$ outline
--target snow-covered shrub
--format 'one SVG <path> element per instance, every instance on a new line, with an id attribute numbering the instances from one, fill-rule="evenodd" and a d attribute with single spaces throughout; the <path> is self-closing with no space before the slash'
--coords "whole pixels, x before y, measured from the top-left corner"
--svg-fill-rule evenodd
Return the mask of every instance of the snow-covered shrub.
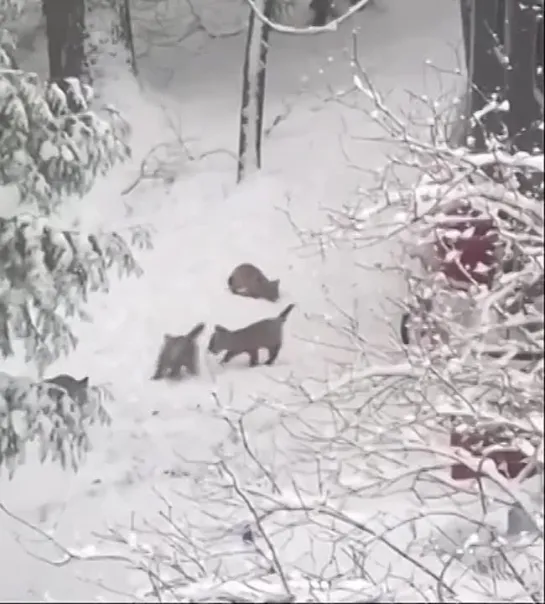
<path id="1" fill-rule="evenodd" d="M 487 563 L 502 567 L 501 575 L 510 582 L 509 595 L 533 602 L 543 569 L 543 462 L 544 325 L 543 321 L 544 245 L 543 149 L 532 154 L 511 151 L 506 143 L 489 138 L 490 149 L 482 153 L 448 146 L 440 118 L 430 119 L 424 136 L 407 118 L 392 112 L 361 70 L 355 77 L 356 86 L 368 101 L 367 114 L 384 129 L 384 139 L 396 149 L 380 176 L 379 185 L 354 206 L 332 216 L 332 225 L 317 235 L 320 242 L 335 240 L 335 244 L 368 247 L 373 230 L 371 218 L 381 214 L 390 231 L 407 249 L 399 261 L 409 281 L 408 321 L 397 324 L 410 332 L 402 362 L 383 367 L 366 367 L 331 386 L 314 401 L 334 406 L 344 432 L 325 439 L 318 429 L 307 438 L 312 441 L 335 443 L 337 451 L 351 452 L 354 468 L 358 458 L 381 488 L 412 476 L 417 491 L 427 482 L 436 483 L 434 498 L 440 499 L 439 484 L 454 496 L 463 491 L 473 499 L 472 528 L 446 558 L 479 575 Z M 535 527 L 525 547 L 515 546 L 505 537 L 513 506 L 521 505 Z M 482 475 L 468 487 L 459 485 L 449 476 L 451 467 L 463 465 Z M 424 451 L 429 461 L 404 465 L 392 472 L 384 472 L 385 457 L 401 453 L 414 461 Z M 402 167 L 415 176 L 416 184 L 401 190 L 388 179 Z M 458 596 L 470 586 L 447 572 L 441 575 Z M 518 455 L 522 468 L 516 479 L 509 479 L 508 454 Z M 431 117 L 440 115 L 440 101 L 421 98 Z M 489 515 L 500 506 L 503 528 L 490 528 Z M 351 484 L 351 489 L 370 489 L 369 478 Z M 489 597 L 508 597 L 490 586 Z M 392 401 L 397 401 L 399 417 L 392 417 Z M 474 441 L 471 457 L 462 444 Z M 462 510 L 451 502 L 452 511 L 464 518 Z M 478 549 L 478 561 L 468 561 Z M 509 563 L 516 548 L 516 564 Z M 357 414 L 349 408 L 357 401 Z M 370 413 L 371 426 L 363 418 Z M 460 445 L 454 435 L 462 433 Z M 520 568 L 533 568 L 529 575 Z M 421 541 L 431 542 L 428 533 Z"/>
<path id="2" fill-rule="evenodd" d="M 50 219 L 63 200 L 70 196 L 85 197 L 98 177 L 129 156 L 128 126 L 112 107 L 103 118 L 91 109 L 92 90 L 73 78 L 62 89 L 57 83 L 42 83 L 36 75 L 16 68 L 12 58 L 15 45 L 5 31 L 0 36 L 0 239 L 0 352 L 4 358 L 14 354 L 16 341 L 24 343 L 26 362 L 35 362 L 40 372 L 61 354 L 68 354 L 77 345 L 69 324 L 70 318 L 89 319 L 84 309 L 89 293 L 99 290 L 108 291 L 108 273 L 114 268 L 120 277 L 141 272 L 126 241 L 116 232 L 86 233 L 56 226 Z M 12 473 L 16 462 L 23 461 L 25 441 L 39 440 L 43 459 L 51 447 L 62 462 L 75 464 L 88 445 L 86 430 L 89 422 L 107 420 L 100 392 L 91 389 L 88 404 L 82 405 L 67 396 L 51 395 L 51 388 L 2 374 L 0 378 L 0 466 L 6 464 Z M 0 0 L 0 15 L 14 17 L 25 3 Z"/>

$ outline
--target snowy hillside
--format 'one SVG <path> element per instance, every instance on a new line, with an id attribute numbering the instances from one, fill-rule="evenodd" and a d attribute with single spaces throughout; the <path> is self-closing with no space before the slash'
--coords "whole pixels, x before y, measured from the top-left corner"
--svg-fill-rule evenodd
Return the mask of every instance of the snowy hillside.
<path id="1" fill-rule="evenodd" d="M 371 140 L 379 131 L 356 107 L 357 95 L 341 94 L 352 86 L 349 58 L 352 29 L 357 29 L 361 61 L 393 107 L 408 106 L 407 92 L 432 95 L 455 90 L 459 85 L 455 75 L 460 35 L 458 3 L 451 0 L 377 0 L 334 33 L 303 37 L 272 35 L 267 85 L 266 123 L 270 129 L 264 145 L 264 170 L 238 187 L 234 183 L 244 34 L 210 39 L 201 31 L 181 42 L 147 47 L 140 59 L 142 90 L 119 81 L 105 83 L 103 93 L 130 121 L 134 129 L 134 160 L 99 183 L 89 196 L 65 209 L 61 220 L 77 220 L 82 228 L 147 226 L 152 229 L 153 250 L 138 252 L 144 276 L 112 283 L 111 294 L 93 296 L 88 306 L 94 322 L 74 326 L 81 343 L 75 352 L 49 368 L 48 374 L 69 373 L 108 385 L 115 399 L 110 403 L 113 425 L 93 430 L 93 450 L 77 475 L 63 472 L 52 464 L 41 465 L 31 456 L 11 481 L 0 476 L 1 503 L 69 546 L 90 543 L 93 533 L 104 533 L 106 524 L 130 525 L 134 517 L 151 519 L 163 505 L 155 490 L 188 490 L 202 467 L 190 462 L 212 463 L 231 435 L 216 401 L 242 412 L 256 405 L 245 426 L 265 459 L 278 454 L 281 466 L 297 470 L 297 450 L 288 430 L 277 426 L 278 400 L 285 409 L 300 404 L 291 383 L 300 382 L 319 391 L 320 384 L 340 376 L 345 365 L 356 360 L 338 333 L 326 327 L 323 319 L 343 323 L 342 309 L 355 312 L 370 355 L 395 354 L 399 314 L 394 302 L 404 296 L 404 285 L 397 274 L 376 267 L 395 264 L 398 251 L 389 241 L 356 254 L 349 249 L 329 250 L 325 258 L 302 245 L 295 228 L 312 229 L 326 224 L 326 209 L 338 209 L 371 182 L 368 171 L 381 167 L 386 147 Z M 27 551 L 52 556 L 53 548 L 43 546 L 43 538 L 0 513 L 0 600 L 41 600 L 46 592 L 61 600 L 87 600 L 101 593 L 97 581 L 114 590 L 106 596 L 121 601 L 132 587 L 122 566 L 104 562 L 52 566 L 36 559 Z M 215 323 L 236 329 L 262 317 L 277 315 L 291 301 L 297 306 L 285 325 L 286 342 L 275 365 L 248 369 L 244 356 L 223 367 L 204 350 Z M 202 376 L 177 384 L 150 381 L 163 333 L 183 333 L 202 320 L 207 328 L 200 340 Z M 231 296 L 225 281 L 233 266 L 245 261 L 255 262 L 270 276 L 281 280 L 282 299 L 275 304 Z M 173 177 L 169 184 L 146 179 L 125 196 L 121 194 L 138 177 L 141 160 L 154 144 L 170 142 L 164 153 Z M 187 503 L 187 516 L 203 529 L 207 521 L 200 507 L 207 477 L 202 475 L 203 492 Z M 33 372 L 16 358 L 5 363 L 5 370 L 21 376 Z M 402 507 L 410 504 L 392 496 L 367 508 Z M 189 17 L 187 13 L 169 17 L 172 29 L 182 32 Z M 214 23 L 210 17 L 209 29 L 235 30 L 241 23 Z M 43 59 L 30 49 L 25 60 L 38 70 Z M 135 13 L 136 32 L 142 52 L 146 44 Z M 442 74 L 425 66 L 426 59 L 442 67 Z M 219 504 L 211 502 L 211 513 L 222 514 Z M 374 272 L 356 267 L 357 263 L 375 267 Z M 236 528 L 244 518 L 228 519 Z M 308 414 L 317 422 L 321 413 Z"/>

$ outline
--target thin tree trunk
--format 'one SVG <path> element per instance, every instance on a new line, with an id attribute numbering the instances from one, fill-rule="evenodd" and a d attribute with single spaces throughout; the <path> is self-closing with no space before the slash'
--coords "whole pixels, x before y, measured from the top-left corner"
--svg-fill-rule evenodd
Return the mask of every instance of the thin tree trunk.
<path id="1" fill-rule="evenodd" d="M 503 0 L 461 0 L 462 22 L 466 59 L 469 80 L 467 105 L 469 117 L 474 115 L 485 107 L 496 94 L 500 99 L 505 95 L 506 83 L 506 70 L 501 57 L 505 36 L 503 31 L 505 19 L 505 5 Z M 499 134 L 502 130 L 501 117 L 497 111 L 490 111 L 480 123 L 476 125 L 472 132 L 475 141 L 474 150 L 482 150 L 486 148 L 485 140 L 488 133 Z"/>
<path id="2" fill-rule="evenodd" d="M 46 30 L 48 43 L 49 71 L 50 80 L 57 82 L 69 77 L 81 78 L 87 74 L 84 43 L 86 33 L 85 26 L 85 7 L 84 0 L 43 0 L 43 7 L 46 19 Z"/>
<path id="3" fill-rule="evenodd" d="M 271 28 L 265 24 L 251 11 L 249 20 L 243 71 L 242 96 L 240 119 L 237 182 L 241 182 L 246 177 L 248 173 L 261 168 L 261 148 L 263 121 L 267 58 L 269 46 L 268 41 Z M 256 5 L 269 19 L 272 14 L 275 0 L 259 0 Z"/>
<path id="4" fill-rule="evenodd" d="M 133 74 L 137 77 L 138 71 L 136 56 L 134 47 L 134 43 L 130 5 L 130 0 L 118 0 L 119 4 L 118 13 L 119 11 L 119 36 L 123 43 L 127 52 L 129 65 Z"/>
<path id="5" fill-rule="evenodd" d="M 331 3 L 332 5 L 332 0 L 311 0 L 309 7 L 314 13 L 314 17 L 312 23 L 313 26 L 324 26 L 329 20 L 332 10 Z"/>
<path id="6" fill-rule="evenodd" d="M 531 152 L 538 146 L 543 147 L 541 132 L 537 126 L 538 122 L 542 121 L 541 108 L 537 102 L 535 93 L 538 57 L 536 52 L 542 53 L 542 48 L 535 48 L 538 37 L 538 21 L 543 11 L 541 3 L 530 0 L 526 0 L 524 5 L 517 1 L 512 3 L 510 14 L 511 66 L 508 76 L 509 81 L 508 94 L 510 108 L 508 116 L 509 131 L 514 148 Z"/>
<path id="7" fill-rule="evenodd" d="M 485 14 L 489 15 L 492 32 L 497 35 L 498 42 L 502 45 L 506 43 L 506 38 L 505 40 L 507 15 L 506 11 L 511 3 L 504 0 L 487 0 L 488 6 L 484 7 L 482 5 L 478 8 L 485 8 Z M 472 56 L 474 49 L 472 41 L 471 26 L 471 14 L 474 9 L 475 2 L 479 0 L 460 0 L 463 39 L 464 43 L 464 56 L 468 74 L 471 70 Z M 481 10 L 478 15 L 483 15 Z"/>
<path id="8" fill-rule="evenodd" d="M 43 9 L 46 19 L 46 29 L 48 50 L 49 68 L 49 80 L 56 81 L 66 76 L 65 62 L 65 56 L 67 48 L 67 44 L 66 35 L 68 27 L 68 0 L 43 0 Z"/>
<path id="9" fill-rule="evenodd" d="M 49 81 L 57 84 L 65 94 L 69 109 L 75 112 L 81 111 L 84 107 L 83 102 L 78 90 L 69 84 L 67 77 L 90 82 L 90 73 L 85 51 L 86 28 L 85 23 L 85 5 L 84 0 L 43 0 L 42 5 L 46 20 L 46 31 L 48 47 L 49 71 Z"/>
<path id="10" fill-rule="evenodd" d="M 470 79 L 472 70 L 471 65 L 472 47 L 471 22 L 472 0 L 460 0 L 461 17 L 462 25 L 462 30 L 464 46 L 464 55 L 467 73 Z"/>
<path id="11" fill-rule="evenodd" d="M 543 8 L 542 6 L 541 20 L 540 18 L 537 22 L 537 32 L 535 41 L 534 54 L 536 58 L 536 70 L 534 95 L 541 109 L 541 113 L 543 116 L 544 106 L 544 58 L 543 54 L 544 42 L 544 31 Z"/>
<path id="12" fill-rule="evenodd" d="M 460 146 L 467 146 L 467 139 L 469 131 L 469 116 L 471 115 L 472 97 L 473 59 L 473 46 L 472 42 L 473 38 L 472 17 L 472 0 L 460 0 L 460 12 L 462 27 L 462 32 L 464 47 L 464 60 L 466 67 L 466 74 L 467 82 L 463 97 L 456 110 L 455 118 L 449 136 L 449 143 L 456 147 Z"/>
<path id="13" fill-rule="evenodd" d="M 475 36 L 473 42 L 473 78 L 475 105 L 475 110 L 481 109 L 490 99 L 494 93 L 502 93 L 505 89 L 506 79 L 505 68 L 498 53 L 505 37 L 502 31 L 504 22 L 498 18 L 497 0 L 473 0 L 475 15 Z"/>

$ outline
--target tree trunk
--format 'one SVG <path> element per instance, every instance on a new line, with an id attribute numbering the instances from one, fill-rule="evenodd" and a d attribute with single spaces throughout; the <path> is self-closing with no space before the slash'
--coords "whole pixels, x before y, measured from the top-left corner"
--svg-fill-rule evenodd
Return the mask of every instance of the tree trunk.
<path id="1" fill-rule="evenodd" d="M 268 41 L 271 28 L 258 19 L 252 9 L 249 20 L 243 71 L 242 96 L 240 119 L 237 182 L 241 182 L 249 172 L 261 169 L 261 148 L 265 92 L 267 57 L 269 46 Z M 275 0 L 258 0 L 255 5 L 269 18 L 272 14 Z"/>
<path id="2" fill-rule="evenodd" d="M 506 79 L 506 70 L 501 62 L 501 58 L 498 54 L 499 46 L 503 44 L 504 36 L 503 31 L 504 21 L 498 17 L 498 0 L 473 0 L 475 15 L 475 36 L 473 42 L 473 65 L 472 82 L 474 86 L 475 110 L 481 109 L 490 99 L 494 93 L 501 93 L 505 91 Z"/>
<path id="3" fill-rule="evenodd" d="M 472 72 L 471 61 L 472 47 L 471 20 L 472 0 L 460 0 L 461 17 L 462 25 L 462 30 L 464 46 L 464 56 L 468 78 L 471 78 L 471 70 Z"/>
<path id="4" fill-rule="evenodd" d="M 543 150 L 542 135 L 537 124 L 542 121 L 542 109 L 537 101 L 535 91 L 538 84 L 537 77 L 538 63 L 541 59 L 542 47 L 537 48 L 537 42 L 539 37 L 538 22 L 541 18 L 543 11 L 541 2 L 533 0 L 528 0 L 523 4 L 517 1 L 512 3 L 510 14 L 511 69 L 508 74 L 508 96 L 510 107 L 508 118 L 509 131 L 514 149 L 532 152 L 539 146 Z"/>
<path id="5" fill-rule="evenodd" d="M 46 30 L 48 43 L 49 71 L 50 80 L 58 83 L 69 77 L 82 78 L 88 74 L 86 62 L 84 43 L 86 34 L 85 23 L 85 5 L 84 0 L 43 0 L 43 8 L 46 19 Z"/>
<path id="6" fill-rule="evenodd" d="M 325 25 L 329 20 L 332 10 L 331 3 L 332 5 L 332 0 L 311 0 L 309 7 L 314 13 L 312 25 L 320 27 Z"/>
<path id="7" fill-rule="evenodd" d="M 473 115 L 484 108 L 497 93 L 502 98 L 506 88 L 506 70 L 501 60 L 502 47 L 505 40 L 504 27 L 506 10 L 504 0 L 461 0 L 461 11 L 466 63 L 470 85 L 468 89 L 469 98 L 467 103 L 469 116 Z M 475 150 L 481 150 L 485 148 L 486 132 L 499 133 L 502 129 L 500 118 L 497 112 L 489 112 L 481 125 L 477 125 L 472 133 L 475 139 Z"/>
<path id="8" fill-rule="evenodd" d="M 124 46 L 127 52 L 129 65 L 132 72 L 136 77 L 138 74 L 138 70 L 134 45 L 134 41 L 132 27 L 132 23 L 130 5 L 130 0 L 118 0 L 119 26 L 118 35 Z"/>
<path id="9" fill-rule="evenodd" d="M 534 95 L 541 109 L 541 113 L 543 116 L 544 104 L 544 57 L 542 51 L 544 47 L 544 31 L 543 8 L 542 9 L 542 16 L 537 22 L 537 32 L 535 44 L 534 55 L 536 58 L 536 71 Z"/>

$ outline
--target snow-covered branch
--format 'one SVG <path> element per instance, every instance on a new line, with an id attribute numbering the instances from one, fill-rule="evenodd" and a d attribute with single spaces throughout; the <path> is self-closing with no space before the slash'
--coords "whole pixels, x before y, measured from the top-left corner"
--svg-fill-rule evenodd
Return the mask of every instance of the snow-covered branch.
<path id="1" fill-rule="evenodd" d="M 312 35 L 321 34 L 330 31 L 336 31 L 339 25 L 351 17 L 368 4 L 370 0 L 359 0 L 352 5 L 345 13 L 323 26 L 313 26 L 297 27 L 280 24 L 267 17 L 254 0 L 245 0 L 260 21 L 270 27 L 272 30 L 282 34 L 295 35 Z"/>

